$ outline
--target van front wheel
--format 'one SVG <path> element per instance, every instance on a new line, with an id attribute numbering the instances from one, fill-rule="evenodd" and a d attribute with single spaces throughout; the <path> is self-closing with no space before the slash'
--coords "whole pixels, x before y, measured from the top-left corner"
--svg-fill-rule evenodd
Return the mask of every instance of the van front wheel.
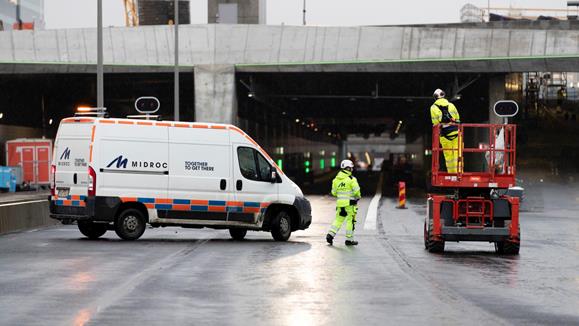
<path id="1" fill-rule="evenodd" d="M 115 231 L 119 237 L 125 240 L 135 240 L 141 237 L 145 230 L 146 224 L 145 219 L 143 215 L 139 210 L 135 209 L 126 209 L 119 215 L 115 222 Z"/>
<path id="2" fill-rule="evenodd" d="M 273 223 L 272 222 L 271 233 L 273 237 L 276 241 L 287 241 L 291 234 L 291 218 L 289 214 L 284 211 L 280 211 L 277 215 Z"/>
<path id="3" fill-rule="evenodd" d="M 107 225 L 106 224 L 98 223 L 94 223 L 91 221 L 78 221 L 78 226 L 79 230 L 83 235 L 92 240 L 97 239 L 106 233 L 107 229 Z"/>

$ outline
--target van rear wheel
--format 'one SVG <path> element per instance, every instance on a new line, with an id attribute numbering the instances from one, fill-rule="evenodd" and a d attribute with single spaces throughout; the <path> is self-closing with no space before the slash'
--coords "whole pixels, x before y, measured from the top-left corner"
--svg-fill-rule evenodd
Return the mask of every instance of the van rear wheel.
<path id="1" fill-rule="evenodd" d="M 114 225 L 115 227 L 115 231 L 119 237 L 125 240 L 135 240 L 141 237 L 145 230 L 146 222 L 142 212 L 136 209 L 130 208 L 132 209 L 127 209 L 121 212 L 117 218 Z"/>
<path id="2" fill-rule="evenodd" d="M 94 223 L 91 221 L 78 221 L 78 226 L 79 230 L 83 235 L 92 240 L 97 239 L 106 233 L 107 229 L 107 225 L 103 223 Z"/>
<path id="3" fill-rule="evenodd" d="M 277 215 L 271 226 L 271 233 L 273 237 L 276 241 L 287 241 L 291 234 L 291 218 L 289 214 L 284 211 L 280 211 Z"/>
<path id="4" fill-rule="evenodd" d="M 231 228 L 230 227 L 229 232 L 230 234 L 233 239 L 238 241 L 243 240 L 247 233 L 247 229 Z"/>

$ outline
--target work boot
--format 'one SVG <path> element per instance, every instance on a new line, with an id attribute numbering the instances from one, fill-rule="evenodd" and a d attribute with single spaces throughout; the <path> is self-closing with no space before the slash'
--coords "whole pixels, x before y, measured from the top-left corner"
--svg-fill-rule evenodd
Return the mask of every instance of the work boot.
<path id="1" fill-rule="evenodd" d="M 358 245 L 358 241 L 352 240 L 346 240 L 345 243 L 346 246 L 353 246 Z"/>
<path id="2" fill-rule="evenodd" d="M 326 241 L 327 241 L 329 245 L 333 245 L 333 239 L 334 237 L 330 234 L 328 233 L 326 237 Z"/>

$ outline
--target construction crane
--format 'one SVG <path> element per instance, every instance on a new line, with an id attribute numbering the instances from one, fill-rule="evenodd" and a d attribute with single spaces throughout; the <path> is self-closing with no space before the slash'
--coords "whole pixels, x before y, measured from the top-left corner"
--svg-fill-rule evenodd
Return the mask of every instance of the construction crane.
<path id="1" fill-rule="evenodd" d="M 136 1 L 138 0 L 124 0 L 126 26 L 131 27 L 138 26 L 139 22 L 137 12 L 137 6 Z"/>

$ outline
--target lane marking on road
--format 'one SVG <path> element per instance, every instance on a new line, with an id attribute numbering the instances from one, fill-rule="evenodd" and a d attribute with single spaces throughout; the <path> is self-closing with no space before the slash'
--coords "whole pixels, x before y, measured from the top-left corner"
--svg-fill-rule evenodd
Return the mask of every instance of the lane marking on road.
<path id="1" fill-rule="evenodd" d="M 364 225 L 364 230 L 376 230 L 376 224 L 379 205 L 380 200 L 382 195 L 381 190 L 382 192 L 383 173 L 381 173 L 379 178 L 377 187 L 376 192 L 369 205 Z"/>
<path id="2" fill-rule="evenodd" d="M 3 207 L 14 206 L 28 204 L 42 202 L 47 202 L 46 198 L 41 200 L 35 200 L 20 202 L 10 203 L 4 204 L 0 204 L 0 207 Z"/>

